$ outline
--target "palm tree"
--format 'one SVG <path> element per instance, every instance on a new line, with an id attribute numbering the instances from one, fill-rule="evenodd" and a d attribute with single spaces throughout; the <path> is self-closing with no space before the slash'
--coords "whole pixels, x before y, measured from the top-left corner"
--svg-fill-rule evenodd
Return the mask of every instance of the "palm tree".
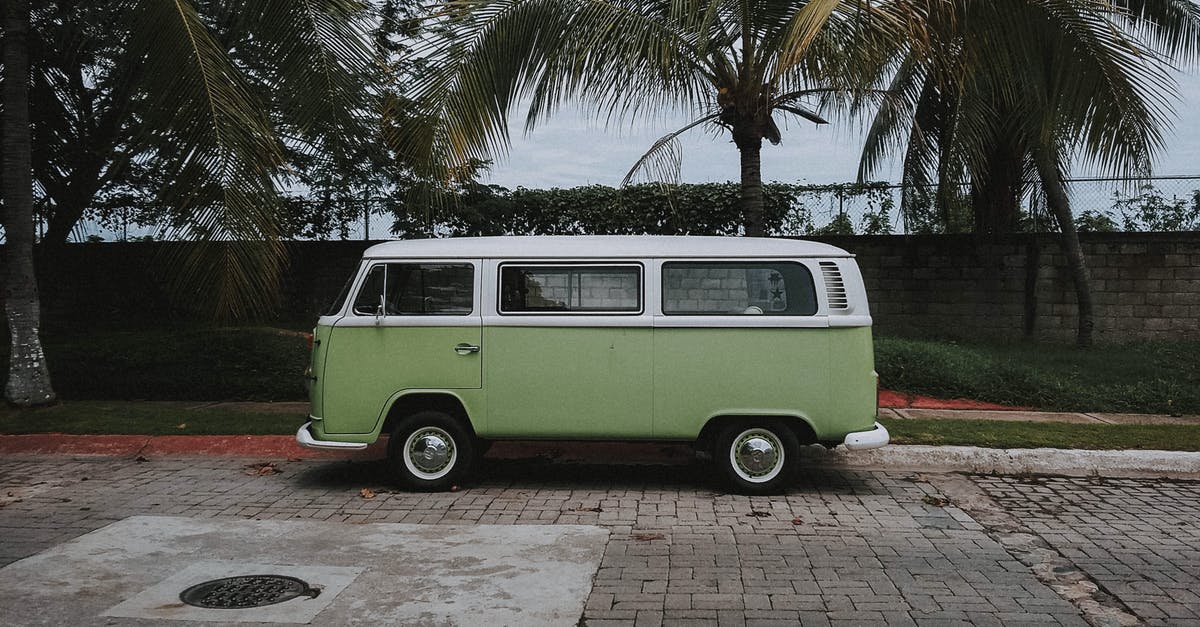
<path id="1" fill-rule="evenodd" d="M 29 132 L 28 83 L 28 51 L 29 9 L 27 0 L 10 0 L 3 8 L 3 60 L 5 75 L 3 86 L 3 188 L 6 267 L 4 301 L 10 336 L 10 366 L 5 395 L 9 402 L 25 406 L 52 403 L 55 399 L 38 332 L 40 316 L 38 295 L 33 263 L 34 228 L 32 213 L 31 144 Z"/>
<path id="2" fill-rule="evenodd" d="M 1092 343 L 1093 309 L 1089 276 L 1063 181 L 1073 158 L 1080 157 L 1119 176 L 1147 175 L 1162 138 L 1175 88 L 1166 70 L 1167 60 L 1192 57 L 1200 40 L 1200 14 L 1193 3 L 1181 0 L 1132 1 L 1119 6 L 1097 0 L 958 0 L 952 3 L 929 2 L 922 21 L 928 39 L 897 56 L 890 79 L 891 99 L 885 101 L 876 116 L 863 151 L 859 178 L 868 178 L 888 151 L 904 147 L 904 182 L 917 188 L 936 180 L 938 205 L 945 215 L 948 201 L 966 184 L 970 184 L 977 232 L 996 232 L 1014 229 L 1020 200 L 1036 183 L 1059 226 L 1076 292 L 1078 311 L 1077 343 L 1084 346 Z"/>
<path id="3" fill-rule="evenodd" d="M 279 185 L 284 148 L 304 150 L 313 136 L 345 137 L 365 107 L 357 81 L 370 72 L 375 60 L 369 40 L 371 22 L 359 0 L 136 0 L 124 5 L 126 61 L 137 86 L 130 108 L 145 132 L 135 140 L 156 156 L 154 166 L 171 175 L 156 200 L 172 212 L 172 238 L 193 240 L 193 245 L 176 247 L 170 259 L 176 291 L 215 314 L 234 317 L 270 309 L 285 254 L 278 235 Z M 23 1 L 5 3 L 4 197 L 10 271 L 6 288 L 9 328 L 14 341 L 6 397 L 10 403 L 26 406 L 54 400 L 38 338 L 37 296 L 32 263 L 33 226 L 27 105 L 29 4 Z M 230 51 L 249 47 L 257 51 L 261 65 L 244 69 L 231 62 Z M 265 108 L 261 93 L 280 100 L 282 106 Z M 292 129 L 293 135 L 281 139 L 278 128 Z"/>
<path id="4" fill-rule="evenodd" d="M 436 67 L 415 90 L 423 114 L 402 140 L 422 153 L 429 163 L 465 163 L 488 158 L 506 149 L 508 115 L 520 102 L 529 101 L 526 130 L 566 102 L 577 99 L 610 120 L 633 119 L 647 112 L 681 108 L 698 114 L 696 121 L 660 139 L 634 169 L 650 163 L 666 164 L 676 155 L 674 140 L 680 133 L 708 122 L 728 131 L 740 154 L 741 190 L 746 235 L 763 235 L 761 164 L 762 141 L 780 142 L 777 115 L 790 114 L 821 124 L 825 121 L 805 103 L 828 103 L 856 90 L 858 77 L 882 60 L 870 58 L 891 19 L 869 2 L 829 0 L 455 0 L 436 13 L 436 30 L 443 36 L 430 38 L 423 51 Z"/>

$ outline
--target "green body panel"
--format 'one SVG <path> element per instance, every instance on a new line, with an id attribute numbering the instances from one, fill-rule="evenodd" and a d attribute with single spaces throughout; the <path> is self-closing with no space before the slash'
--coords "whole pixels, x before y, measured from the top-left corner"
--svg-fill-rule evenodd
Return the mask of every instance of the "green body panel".
<path id="1" fill-rule="evenodd" d="M 461 399 L 479 436 L 492 438 L 625 439 L 693 440 L 710 418 L 723 415 L 774 415 L 798 417 L 811 425 L 820 441 L 840 441 L 847 433 L 872 429 L 876 416 L 876 388 L 870 327 L 818 328 L 488 327 L 366 327 L 317 327 L 315 336 L 323 342 L 314 348 L 313 414 L 325 418 L 313 424 L 313 437 L 350 442 L 373 442 L 390 404 L 406 393 L 443 391 Z M 479 354 L 457 355 L 452 348 L 460 342 L 481 345 Z"/>
<path id="2" fill-rule="evenodd" d="M 372 434 L 379 426 L 393 399 L 406 390 L 448 389 L 457 390 L 481 387 L 481 359 L 479 353 L 460 355 L 453 350 L 460 343 L 480 345 L 480 326 L 448 327 L 381 326 L 334 326 L 325 345 L 322 390 L 318 393 L 322 400 L 323 432 L 334 434 Z"/>
<path id="3" fill-rule="evenodd" d="M 473 429 L 479 430 L 481 426 L 480 420 L 485 413 L 484 395 L 481 389 L 457 389 L 453 390 L 439 389 L 409 389 L 397 393 L 382 404 L 390 408 L 393 403 L 407 395 L 421 393 L 435 393 L 446 394 L 456 397 L 462 404 L 471 420 Z M 369 431 L 362 433 L 335 433 L 326 430 L 326 420 L 314 420 L 310 426 L 310 431 L 313 437 L 318 440 L 332 440 L 340 442 L 374 443 L 381 434 L 378 430 L 382 427 L 383 420 L 386 416 L 386 412 L 380 415 L 378 422 Z M 339 422 L 336 417 L 332 422 L 336 426 Z"/>
<path id="4" fill-rule="evenodd" d="M 313 330 L 313 342 L 310 360 L 310 380 L 311 384 L 309 388 L 310 404 L 309 415 L 318 418 L 323 417 L 323 395 L 325 350 L 329 343 L 329 338 L 333 327 L 318 325 Z"/>
<path id="5" fill-rule="evenodd" d="M 488 327 L 484 333 L 484 384 L 487 406 L 486 437 L 643 438 L 651 436 L 653 403 L 652 391 L 653 330 L 649 328 L 601 327 Z"/>
<path id="6" fill-rule="evenodd" d="M 659 328 L 655 337 L 655 436 L 664 439 L 694 439 L 708 420 L 716 415 L 784 415 L 815 419 L 820 424 L 829 413 L 828 387 L 830 378 L 828 367 L 830 348 L 827 328 Z"/>
<path id="7" fill-rule="evenodd" d="M 877 415 L 878 378 L 874 370 L 873 343 L 870 327 L 849 327 L 845 328 L 831 328 L 826 331 L 831 349 L 831 357 L 827 363 L 831 383 L 829 390 L 830 399 L 829 414 L 820 418 L 828 437 L 818 433 L 822 438 L 841 440 L 845 433 L 868 430 L 873 428 Z"/>

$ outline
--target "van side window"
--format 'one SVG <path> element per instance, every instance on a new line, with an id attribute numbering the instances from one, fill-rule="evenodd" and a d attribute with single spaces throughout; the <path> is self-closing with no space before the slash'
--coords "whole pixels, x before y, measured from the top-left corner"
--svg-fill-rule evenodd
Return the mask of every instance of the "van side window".
<path id="1" fill-rule="evenodd" d="M 636 266 L 525 266 L 503 265 L 500 271 L 500 313 L 552 312 L 573 313 L 637 313 L 641 311 L 640 279 L 641 268 Z"/>
<path id="2" fill-rule="evenodd" d="M 474 269 L 471 264 L 428 264 L 389 263 L 373 265 L 354 302 L 354 313 L 360 315 L 375 315 L 381 311 L 385 315 L 469 315 L 473 310 L 473 283 Z"/>
<path id="3" fill-rule="evenodd" d="M 668 262 L 663 265 L 663 312 L 667 315 L 755 315 L 804 316 L 816 314 L 817 306 L 812 275 L 804 265 L 796 262 Z"/>

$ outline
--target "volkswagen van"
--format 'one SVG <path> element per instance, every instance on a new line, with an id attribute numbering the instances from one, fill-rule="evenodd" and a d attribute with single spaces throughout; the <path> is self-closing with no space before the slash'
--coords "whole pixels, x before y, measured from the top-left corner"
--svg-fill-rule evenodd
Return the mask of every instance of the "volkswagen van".
<path id="1" fill-rule="evenodd" d="M 300 446 L 339 450 L 363 449 L 386 433 L 389 466 L 397 482 L 413 490 L 441 490 L 462 482 L 492 440 L 538 439 L 690 442 L 711 456 L 735 490 L 757 495 L 785 488 L 796 471 L 803 444 L 865 449 L 885 446 L 890 436 L 876 421 L 877 377 L 873 369 L 872 322 L 860 273 L 851 253 L 825 244 L 788 239 L 672 236 L 536 236 L 433 239 L 386 242 L 367 249 L 354 276 L 314 329 L 309 381 L 311 408 L 309 420 L 296 434 Z"/>

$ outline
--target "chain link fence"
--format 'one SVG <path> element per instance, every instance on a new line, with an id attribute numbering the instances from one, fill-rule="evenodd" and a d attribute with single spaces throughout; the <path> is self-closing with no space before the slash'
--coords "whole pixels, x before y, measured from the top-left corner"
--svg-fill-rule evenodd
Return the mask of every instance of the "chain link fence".
<path id="1" fill-rule="evenodd" d="M 1084 231 L 1179 231 L 1200 230 L 1200 174 L 1136 179 L 1114 178 L 1077 178 L 1068 180 L 1068 191 L 1079 228 Z M 921 231 L 921 225 L 901 213 L 902 186 L 895 184 L 833 184 L 825 186 L 804 186 L 777 235 L 800 236 L 819 234 L 901 234 Z M 385 239 L 395 237 L 393 226 L 405 210 L 400 201 L 388 198 L 369 198 L 349 202 L 337 212 L 341 217 L 335 226 L 326 225 L 321 234 L 304 234 L 304 228 L 295 229 L 297 240 L 326 239 L 354 240 Z M 83 220 L 72 234 L 72 241 L 131 241 L 162 238 L 160 229 L 118 218 L 105 221 Z M 1041 194 L 1035 191 L 1026 195 L 1022 202 L 1023 228 L 1030 230 L 1053 230 Z"/>

